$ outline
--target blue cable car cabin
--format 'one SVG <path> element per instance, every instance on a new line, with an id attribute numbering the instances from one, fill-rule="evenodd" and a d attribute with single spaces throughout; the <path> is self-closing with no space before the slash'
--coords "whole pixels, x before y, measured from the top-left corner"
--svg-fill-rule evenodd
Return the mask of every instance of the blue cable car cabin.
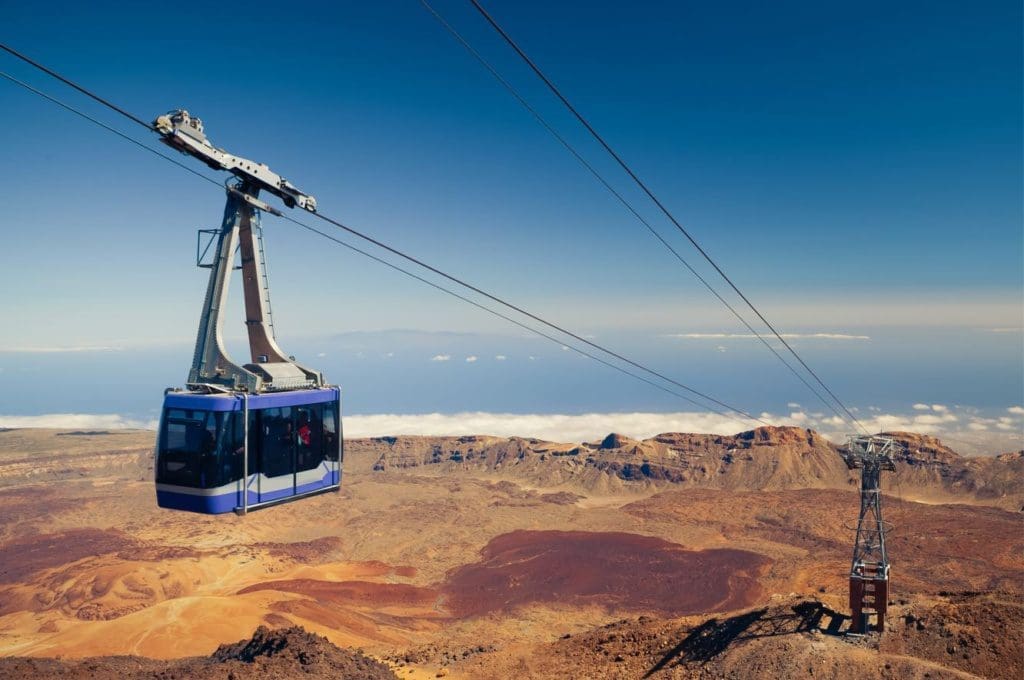
<path id="1" fill-rule="evenodd" d="M 249 395 L 235 393 L 209 394 L 170 391 L 165 397 L 156 453 L 156 489 L 158 506 L 165 508 L 215 514 L 263 507 L 302 497 L 340 489 L 343 454 L 340 414 L 340 388 L 329 388 Z"/>
<path id="2" fill-rule="evenodd" d="M 270 306 L 270 292 L 260 218 L 261 212 L 282 213 L 258 198 L 261 190 L 278 197 L 288 206 L 316 212 L 316 201 L 265 166 L 228 153 L 210 144 L 201 121 L 182 109 L 157 118 L 152 126 L 167 146 L 200 159 L 210 167 L 230 171 L 236 178 L 226 185 L 227 200 L 220 230 L 200 230 L 199 236 L 212 234 L 216 241 L 210 263 L 202 261 L 215 242 L 211 239 L 203 250 L 197 243 L 197 266 L 210 269 L 193 359 L 185 390 L 166 390 L 157 442 L 155 476 L 157 500 L 159 507 L 213 514 L 240 512 L 340 489 L 342 458 L 340 389 L 326 384 L 322 373 L 298 362 L 278 346 Z M 250 364 L 235 363 L 226 352 L 223 325 L 230 275 L 234 269 L 241 269 Z"/>

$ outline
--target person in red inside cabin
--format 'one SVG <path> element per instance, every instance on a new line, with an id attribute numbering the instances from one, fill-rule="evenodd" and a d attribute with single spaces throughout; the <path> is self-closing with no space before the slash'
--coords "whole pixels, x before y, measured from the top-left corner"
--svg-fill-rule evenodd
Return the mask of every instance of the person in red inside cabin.
<path id="1" fill-rule="evenodd" d="M 311 443 L 311 437 L 312 431 L 310 426 L 309 415 L 305 413 L 300 413 L 299 424 L 297 432 L 299 443 L 304 446 L 309 447 Z"/>

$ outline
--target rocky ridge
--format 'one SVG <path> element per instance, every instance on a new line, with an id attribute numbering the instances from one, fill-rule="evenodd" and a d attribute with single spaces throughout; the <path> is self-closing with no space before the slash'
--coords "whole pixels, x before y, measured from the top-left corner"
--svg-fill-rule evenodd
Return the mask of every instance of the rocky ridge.
<path id="1" fill-rule="evenodd" d="M 571 486 L 587 490 L 604 490 L 640 484 L 659 487 L 677 486 L 731 490 L 772 490 L 814 488 L 857 488 L 859 477 L 848 469 L 838 453 L 839 448 L 813 430 L 791 427 L 763 427 L 733 435 L 666 433 L 639 441 L 612 432 L 600 442 L 574 444 L 554 443 L 536 439 L 477 436 L 449 437 L 386 437 L 349 441 L 347 451 L 373 460 L 373 470 L 380 472 L 410 470 L 456 472 L 461 469 L 523 479 L 539 487 Z M 1024 507 L 1024 451 L 992 457 L 963 457 L 934 437 L 902 432 L 887 433 L 902 445 L 896 456 L 897 471 L 893 483 L 895 494 L 931 502 L 969 502 L 1019 511 Z"/>

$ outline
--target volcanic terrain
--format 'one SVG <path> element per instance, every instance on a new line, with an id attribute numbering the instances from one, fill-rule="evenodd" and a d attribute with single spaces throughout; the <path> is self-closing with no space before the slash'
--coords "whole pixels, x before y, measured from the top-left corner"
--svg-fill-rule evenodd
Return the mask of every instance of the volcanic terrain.
<path id="1" fill-rule="evenodd" d="M 846 576 L 859 501 L 858 480 L 823 436 L 797 428 L 763 428 L 730 436 L 669 433 L 638 442 L 617 434 L 588 444 L 488 437 L 394 437 L 347 441 L 343 491 L 249 514 L 214 517 L 159 510 L 153 501 L 151 432 L 0 431 L 0 657 L 0 676 L 139 677 L 226 677 L 237 670 L 275 678 L 301 673 L 310 677 L 539 677 L 846 677 L 851 669 L 866 677 L 1020 677 L 1024 582 L 1024 452 L 965 459 L 932 437 L 894 432 L 904 447 L 883 482 L 893 568 L 889 628 L 883 637 L 847 638 Z"/>

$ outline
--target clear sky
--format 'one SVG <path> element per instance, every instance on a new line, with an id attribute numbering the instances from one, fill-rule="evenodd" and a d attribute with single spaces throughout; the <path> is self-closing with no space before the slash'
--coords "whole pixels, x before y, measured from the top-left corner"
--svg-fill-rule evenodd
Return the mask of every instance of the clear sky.
<path id="1" fill-rule="evenodd" d="M 1012 417 L 1022 398 L 1022 84 L 1020 2 L 954 3 L 548 3 L 491 1 L 488 8 L 783 332 L 858 336 L 793 340 L 839 395 L 858 409 L 915 415 L 913 403 L 975 409 L 987 419 Z M 252 3 L 191 8 L 147 3 L 16 3 L 5 6 L 1 39 L 146 119 L 182 106 L 203 119 L 214 145 L 263 162 L 318 199 L 322 211 L 711 393 L 754 412 L 809 413 L 815 400 L 758 342 L 732 335 L 747 332 L 414 1 L 374 3 Z M 0 315 L 0 414 L 119 413 L 145 418 L 163 387 L 184 379 L 206 275 L 192 267 L 196 228 L 218 226 L 224 195 L 203 182 L 7 82 L 0 82 L 0 197 Z M 276 318 L 282 344 L 344 386 L 353 413 L 563 413 L 690 410 L 692 406 L 552 348 L 534 350 L 519 330 L 272 217 L 265 218 Z M 698 257 L 464 0 L 431 3 L 692 261 Z M 146 132 L 4 54 L 0 68 L 143 140 Z M 106 396 L 81 396 L 103 384 L 111 385 Z M 117 351 L 48 351 L 101 347 Z"/>

